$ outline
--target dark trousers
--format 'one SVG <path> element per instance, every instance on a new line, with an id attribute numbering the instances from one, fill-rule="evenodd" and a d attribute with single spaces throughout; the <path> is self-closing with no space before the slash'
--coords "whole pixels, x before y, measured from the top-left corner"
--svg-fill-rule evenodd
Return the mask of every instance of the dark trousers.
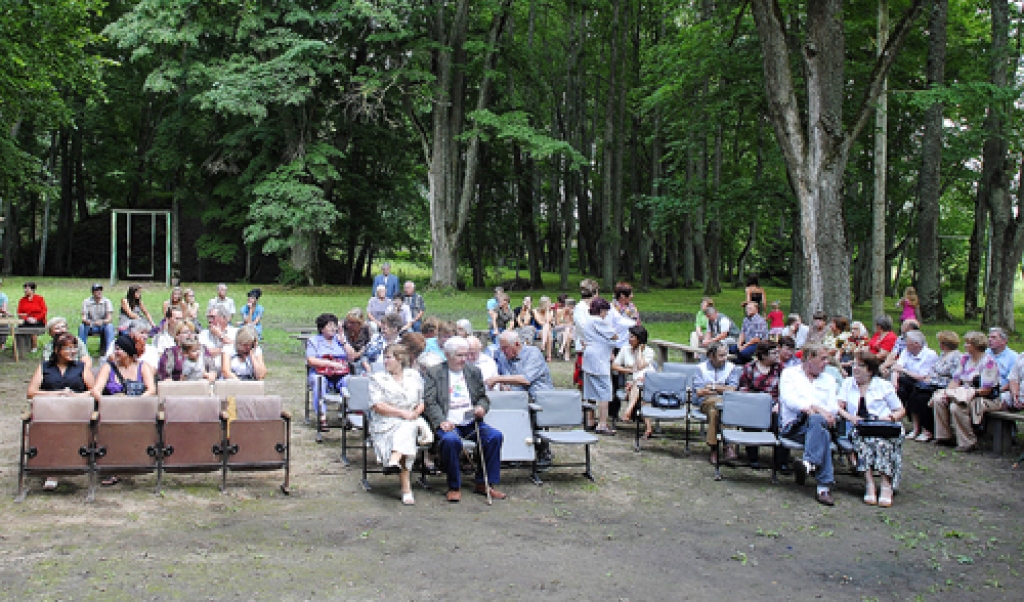
<path id="1" fill-rule="evenodd" d="M 463 426 L 458 426 L 449 433 L 439 429 L 435 432 L 439 447 L 438 460 L 447 474 L 447 483 L 450 490 L 461 489 L 461 481 L 460 458 L 463 448 L 463 439 L 476 440 L 475 426 L 471 423 Z M 500 454 L 503 441 L 502 432 L 480 421 L 479 426 L 481 440 L 476 443 L 482 446 L 489 484 L 493 486 L 498 485 L 500 478 Z M 484 482 L 481 470 L 477 467 L 474 481 L 480 485 Z"/>

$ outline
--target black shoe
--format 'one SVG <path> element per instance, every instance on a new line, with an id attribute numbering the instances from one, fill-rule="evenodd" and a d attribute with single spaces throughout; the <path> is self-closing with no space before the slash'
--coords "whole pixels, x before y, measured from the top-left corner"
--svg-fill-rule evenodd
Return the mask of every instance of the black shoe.
<path id="1" fill-rule="evenodd" d="M 796 462 L 794 465 L 795 482 L 799 485 L 804 485 L 806 482 L 807 472 L 805 466 L 803 462 Z"/>

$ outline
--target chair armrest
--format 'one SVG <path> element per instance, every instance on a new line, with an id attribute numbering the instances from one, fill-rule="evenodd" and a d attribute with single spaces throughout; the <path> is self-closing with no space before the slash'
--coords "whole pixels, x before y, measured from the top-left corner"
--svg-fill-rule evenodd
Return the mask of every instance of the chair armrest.
<path id="1" fill-rule="evenodd" d="M 583 409 L 592 411 L 596 411 L 597 409 L 597 405 L 593 403 L 583 401 L 581 405 L 582 405 Z"/>
<path id="2" fill-rule="evenodd" d="M 165 414 L 163 410 L 159 410 L 157 416 L 157 421 L 161 423 L 165 422 Z"/>
<path id="3" fill-rule="evenodd" d="M 282 419 L 289 420 L 289 422 L 292 418 L 292 413 L 286 410 L 281 410 L 281 415 Z"/>
<path id="4" fill-rule="evenodd" d="M 93 411 L 90 417 L 90 421 L 95 424 L 99 421 L 100 416 L 98 411 Z"/>
<path id="5" fill-rule="evenodd" d="M 541 405 L 533 403 L 528 403 L 528 407 L 531 412 L 541 412 L 543 411 L 543 407 Z"/>
<path id="6" fill-rule="evenodd" d="M 231 419 L 227 411 L 221 411 L 220 414 L 220 419 L 225 422 Z"/>
<path id="7" fill-rule="evenodd" d="M 25 411 L 21 416 L 21 417 L 22 422 L 27 422 L 31 421 L 32 416 L 32 412 L 30 411 Z"/>

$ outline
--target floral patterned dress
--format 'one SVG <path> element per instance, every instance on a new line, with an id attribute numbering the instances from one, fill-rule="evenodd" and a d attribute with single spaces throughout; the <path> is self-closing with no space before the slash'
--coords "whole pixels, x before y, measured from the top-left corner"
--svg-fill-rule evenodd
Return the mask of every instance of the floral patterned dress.
<path id="1" fill-rule="evenodd" d="M 397 381 L 387 372 L 374 373 L 370 381 L 370 405 L 372 413 L 370 424 L 370 431 L 378 462 L 382 463 L 390 459 L 393 451 L 401 453 L 406 463 L 406 468 L 411 470 L 417 448 L 417 435 L 420 430 L 416 420 L 407 420 L 393 416 L 385 416 L 372 411 L 376 405 L 382 403 L 401 410 L 413 410 L 422 402 L 423 390 L 423 380 L 416 370 L 405 368 L 403 372 L 401 382 Z"/>

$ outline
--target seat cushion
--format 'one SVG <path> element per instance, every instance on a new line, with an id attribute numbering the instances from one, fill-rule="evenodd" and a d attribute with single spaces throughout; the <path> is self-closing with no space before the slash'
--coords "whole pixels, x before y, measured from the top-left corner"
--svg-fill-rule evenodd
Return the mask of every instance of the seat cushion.
<path id="1" fill-rule="evenodd" d="M 679 421 L 686 420 L 688 411 L 684 408 L 678 409 L 668 409 L 656 408 L 648 406 L 644 406 L 642 410 L 642 416 L 645 418 L 668 421 Z"/>
<path id="2" fill-rule="evenodd" d="M 572 445 L 585 445 L 594 444 L 598 442 L 597 436 L 582 430 L 576 430 L 574 431 L 540 431 L 537 435 L 540 439 L 551 444 Z"/>
<path id="3" fill-rule="evenodd" d="M 772 433 L 766 432 L 751 432 L 732 429 L 726 429 L 722 431 L 722 438 L 724 443 L 745 445 L 752 446 L 773 446 L 777 445 L 777 439 Z"/>

